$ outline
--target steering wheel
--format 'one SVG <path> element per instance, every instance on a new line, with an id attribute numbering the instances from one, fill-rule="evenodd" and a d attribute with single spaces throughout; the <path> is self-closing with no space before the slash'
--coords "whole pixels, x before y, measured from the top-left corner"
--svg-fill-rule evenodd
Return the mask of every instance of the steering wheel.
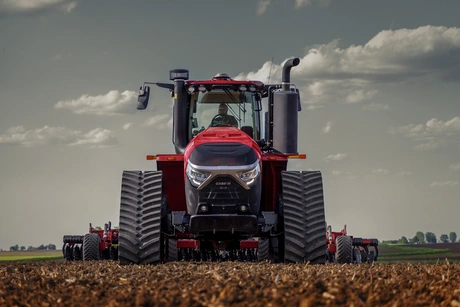
<path id="1" fill-rule="evenodd" d="M 223 126 L 231 126 L 233 125 L 223 122 L 223 117 L 222 120 L 216 123 L 214 123 L 214 120 L 220 117 L 222 117 L 222 115 L 217 114 L 216 117 L 215 115 L 211 121 L 210 127 Z"/>

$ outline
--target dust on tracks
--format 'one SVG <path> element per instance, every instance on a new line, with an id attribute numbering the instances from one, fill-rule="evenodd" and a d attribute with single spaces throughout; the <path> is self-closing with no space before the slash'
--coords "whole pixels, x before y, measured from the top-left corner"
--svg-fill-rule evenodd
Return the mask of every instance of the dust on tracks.
<path id="1" fill-rule="evenodd" d="M 121 266 L 112 261 L 89 262 L 37 261 L 35 262 L 8 262 L 0 264 L 0 305 L 39 306 L 53 306 L 57 305 L 76 306 L 94 305 L 115 306 L 267 306 L 333 306 L 341 305 L 374 306 L 460 306 L 460 264 L 423 265 L 419 264 L 385 264 L 339 265 L 333 264 L 319 265 L 252 263 L 185 263 L 177 262 L 153 266 L 149 265 L 140 265 Z"/>

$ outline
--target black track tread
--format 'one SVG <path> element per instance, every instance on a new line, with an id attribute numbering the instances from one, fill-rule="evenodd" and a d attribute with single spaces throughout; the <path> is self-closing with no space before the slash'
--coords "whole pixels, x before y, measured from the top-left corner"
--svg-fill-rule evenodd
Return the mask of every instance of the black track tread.
<path id="1" fill-rule="evenodd" d="M 162 171 L 124 171 L 122 179 L 121 204 L 120 207 L 120 233 L 118 245 L 118 258 L 121 264 L 155 264 L 160 262 L 161 236 L 161 211 L 162 189 Z"/>
<path id="2" fill-rule="evenodd" d="M 267 238 L 259 238 L 258 242 L 257 255 L 257 261 L 260 262 L 264 261 L 269 259 L 269 244 L 270 240 Z"/>
<path id="3" fill-rule="evenodd" d="M 84 261 L 93 260 L 99 260 L 100 258 L 99 246 L 100 242 L 100 238 L 98 234 L 94 233 L 87 233 L 89 234 L 85 234 L 82 247 L 83 251 L 83 259 Z"/>
<path id="4" fill-rule="evenodd" d="M 282 187 L 285 242 L 285 262 L 289 262 L 300 263 L 308 261 L 313 264 L 325 263 L 326 259 L 326 239 L 325 235 L 326 229 L 322 176 L 320 171 L 282 171 Z"/>
<path id="5" fill-rule="evenodd" d="M 336 238 L 336 262 L 339 263 L 352 263 L 353 259 L 353 245 L 352 238 L 349 236 L 339 236 L 337 237 Z"/>
<path id="6" fill-rule="evenodd" d="M 173 261 L 177 261 L 179 260 L 179 256 L 177 246 L 177 240 L 175 239 L 168 239 L 168 254 L 167 261 L 169 262 Z"/>

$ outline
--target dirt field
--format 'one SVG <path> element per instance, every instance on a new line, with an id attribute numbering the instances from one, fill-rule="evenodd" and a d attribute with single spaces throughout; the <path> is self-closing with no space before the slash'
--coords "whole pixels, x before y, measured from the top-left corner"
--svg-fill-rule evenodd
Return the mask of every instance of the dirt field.
<path id="1" fill-rule="evenodd" d="M 290 265 L 262 263 L 172 263 L 155 266 L 122 266 L 110 261 L 91 262 L 41 261 L 0 263 L 0 306 L 90 306 L 94 305 L 109 306 L 309 306 L 460 306 L 460 264 L 418 265 L 413 264 L 333 265 Z"/>

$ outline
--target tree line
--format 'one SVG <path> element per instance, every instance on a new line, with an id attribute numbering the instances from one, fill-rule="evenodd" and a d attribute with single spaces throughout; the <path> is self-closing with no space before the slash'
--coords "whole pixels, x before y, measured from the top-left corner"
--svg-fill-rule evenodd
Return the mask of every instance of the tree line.
<path id="1" fill-rule="evenodd" d="M 383 240 L 382 243 L 397 244 L 407 244 L 430 243 L 444 243 L 453 242 L 451 243 L 457 242 L 457 236 L 456 232 L 450 232 L 449 235 L 445 234 L 441 234 L 438 241 L 436 234 L 432 232 L 428 232 L 424 233 L 421 231 L 417 231 L 414 237 L 409 239 L 403 235 L 399 240 Z"/>
<path id="2" fill-rule="evenodd" d="M 16 244 L 16 245 L 10 247 L 10 251 L 22 251 L 29 250 L 27 251 L 36 250 L 56 250 L 56 245 L 54 244 L 50 244 L 46 245 L 42 244 L 41 245 L 37 247 L 29 246 L 27 248 L 24 246 L 20 246 Z"/>

